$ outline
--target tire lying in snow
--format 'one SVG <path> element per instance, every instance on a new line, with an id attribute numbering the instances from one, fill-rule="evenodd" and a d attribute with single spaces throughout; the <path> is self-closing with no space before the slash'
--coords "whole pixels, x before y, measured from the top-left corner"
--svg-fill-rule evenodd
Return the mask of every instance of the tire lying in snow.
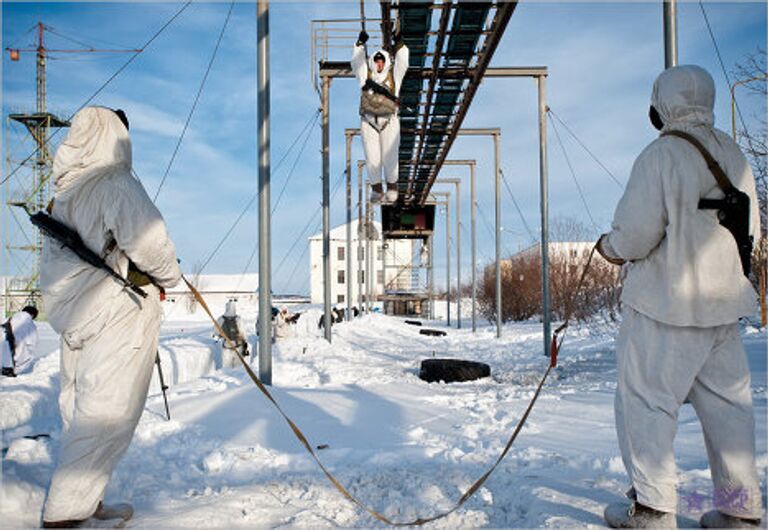
<path id="1" fill-rule="evenodd" d="M 419 376 L 419 378 L 427 382 L 436 382 L 443 381 L 446 383 L 469 381 L 491 376 L 490 366 L 484 363 L 472 361 L 452 359 L 428 359 L 422 361 Z"/>
<path id="2" fill-rule="evenodd" d="M 446 336 L 446 332 L 441 330 L 431 329 L 429 329 L 425 328 L 425 329 L 418 330 L 421 335 L 430 336 Z"/>
<path id="3" fill-rule="evenodd" d="M 404 320 L 405 324 L 416 326 L 422 326 L 422 322 L 421 321 L 413 320 Z"/>

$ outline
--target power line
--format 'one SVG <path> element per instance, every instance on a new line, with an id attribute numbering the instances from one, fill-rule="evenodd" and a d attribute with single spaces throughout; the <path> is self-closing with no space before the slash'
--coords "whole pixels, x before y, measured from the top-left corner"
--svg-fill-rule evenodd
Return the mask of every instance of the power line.
<path id="1" fill-rule="evenodd" d="M 584 143 L 564 122 L 550 107 L 547 112 L 553 116 L 579 144 L 600 167 L 605 170 L 605 171 L 618 186 L 623 189 L 624 185 L 599 159 Z"/>
<path id="2" fill-rule="evenodd" d="M 271 213 L 274 214 L 278 207 L 287 187 L 290 182 L 299 161 L 313 132 L 313 127 L 310 127 L 309 130 L 289 172 L 285 180 L 273 207 Z M 314 119 L 313 126 L 316 124 L 321 112 L 319 111 L 315 114 Z"/>
<path id="3" fill-rule="evenodd" d="M 234 7 L 234 0 L 231 3 L 220 32 L 210 59 L 187 117 L 183 128 L 154 197 L 153 202 L 156 202 L 160 192 L 167 178 L 185 135 L 197 106 L 216 57 Z"/>
<path id="4" fill-rule="evenodd" d="M 532 230 L 528 224 L 516 199 L 506 178 L 504 171 L 500 169 L 501 176 L 507 190 L 519 216 L 528 234 L 532 241 L 535 241 L 536 238 Z"/>
<path id="5" fill-rule="evenodd" d="M 707 14 L 703 4 L 701 0 L 699 0 L 699 5 L 712 42 L 722 71 L 730 91 L 733 87 L 728 74 L 716 39 Z M 744 130 L 744 135 L 746 138 L 750 148 L 754 151 L 751 136 L 748 131 L 746 124 L 734 94 L 733 96 L 734 102 L 739 119 Z"/>
<path id="6" fill-rule="evenodd" d="M 69 116 L 66 121 L 70 121 L 75 114 L 85 107 L 99 94 L 121 73 L 137 58 L 139 54 L 146 50 L 173 21 L 180 16 L 183 11 L 192 3 L 192 0 L 188 0 L 157 32 L 148 39 L 142 47 L 141 47 L 114 73 L 79 107 Z M 40 151 L 38 146 L 8 175 L 0 182 L 0 186 L 4 184 L 14 175 L 18 172 L 20 168 Z M 43 141 L 47 144 L 63 129 L 58 128 L 48 138 Z"/>
<path id="7" fill-rule="evenodd" d="M 573 179 L 587 214 L 594 228 L 599 232 L 599 229 L 590 210 L 582 189 L 579 183 L 569 157 L 560 136 L 557 128 L 553 122 L 550 122 L 554 133 L 562 151 L 564 157 Z"/>

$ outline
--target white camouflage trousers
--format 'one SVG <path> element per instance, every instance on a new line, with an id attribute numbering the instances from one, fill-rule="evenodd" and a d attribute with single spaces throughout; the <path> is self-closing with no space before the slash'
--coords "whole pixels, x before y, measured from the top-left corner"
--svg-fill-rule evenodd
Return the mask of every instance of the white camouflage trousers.
<path id="1" fill-rule="evenodd" d="M 761 497 L 755 461 L 755 433 L 749 370 L 737 323 L 709 328 L 677 327 L 659 323 L 625 305 L 622 324 L 617 344 L 618 382 L 615 400 L 615 417 L 619 443 L 625 467 L 641 504 L 664 512 L 675 512 L 677 507 L 676 472 L 673 443 L 677 428 L 678 410 L 686 399 L 692 404 L 701 422 L 714 486 L 714 505 L 721 512 L 738 517 L 761 518 Z"/>
<path id="2" fill-rule="evenodd" d="M 129 445 L 144 407 L 157 351 L 161 313 L 158 291 L 152 286 L 147 286 L 148 298 L 141 301 L 141 306 L 122 295 L 111 307 L 103 310 L 113 312 L 103 330 L 94 337 L 86 340 L 81 348 L 71 349 L 63 339 L 61 343 L 61 388 L 59 402 L 63 425 L 63 432 L 58 464 L 53 476 L 44 508 L 43 520 L 49 521 L 81 520 L 91 516 L 102 499 L 113 470 Z"/>
<path id="3" fill-rule="evenodd" d="M 398 179 L 400 128 L 399 116 L 395 115 L 390 118 L 377 118 L 370 116 L 361 117 L 361 131 L 369 183 L 372 185 L 382 183 L 382 170 L 386 183 L 396 183 Z"/>

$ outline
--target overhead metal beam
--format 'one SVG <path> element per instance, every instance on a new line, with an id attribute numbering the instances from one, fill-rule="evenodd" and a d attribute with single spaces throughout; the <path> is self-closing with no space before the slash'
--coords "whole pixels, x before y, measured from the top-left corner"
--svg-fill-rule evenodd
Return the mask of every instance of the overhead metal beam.
<path id="1" fill-rule="evenodd" d="M 534 66 L 532 67 L 487 67 L 481 77 L 535 77 L 548 74 L 547 66 Z M 355 78 L 349 61 L 320 61 L 319 66 L 319 76 L 335 78 Z M 476 77 L 476 68 L 467 69 L 463 68 L 439 68 L 438 73 L 438 78 L 455 79 L 470 79 Z M 432 68 L 412 68 L 408 70 L 407 76 L 414 76 L 429 79 L 433 72 Z"/>
<path id="2" fill-rule="evenodd" d="M 477 65 L 473 70 L 473 75 L 461 98 L 461 105 L 451 123 L 452 129 L 443 142 L 436 162 L 431 171 L 423 191 L 428 191 L 438 174 L 443 162 L 447 157 L 451 147 L 468 111 L 482 79 L 485 77 L 492 58 L 500 42 L 509 21 L 517 5 L 516 1 L 497 3 L 497 9 L 493 20 L 491 24 L 492 34 L 487 37 L 479 54 Z M 426 199 L 426 194 L 422 193 L 422 200 Z"/>

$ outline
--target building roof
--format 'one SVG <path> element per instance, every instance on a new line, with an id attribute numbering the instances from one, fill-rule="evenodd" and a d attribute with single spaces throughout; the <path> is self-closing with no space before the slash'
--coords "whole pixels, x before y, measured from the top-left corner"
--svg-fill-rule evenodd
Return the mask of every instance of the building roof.
<path id="1" fill-rule="evenodd" d="M 346 223 L 335 227 L 330 230 L 330 239 L 338 241 L 346 241 Z M 350 224 L 352 229 L 352 240 L 358 239 L 358 229 L 359 219 L 353 219 Z M 322 231 L 308 238 L 310 241 L 315 240 L 322 240 Z M 377 233 L 381 233 L 382 226 L 380 222 L 372 221 L 372 224 L 375 226 Z"/>

